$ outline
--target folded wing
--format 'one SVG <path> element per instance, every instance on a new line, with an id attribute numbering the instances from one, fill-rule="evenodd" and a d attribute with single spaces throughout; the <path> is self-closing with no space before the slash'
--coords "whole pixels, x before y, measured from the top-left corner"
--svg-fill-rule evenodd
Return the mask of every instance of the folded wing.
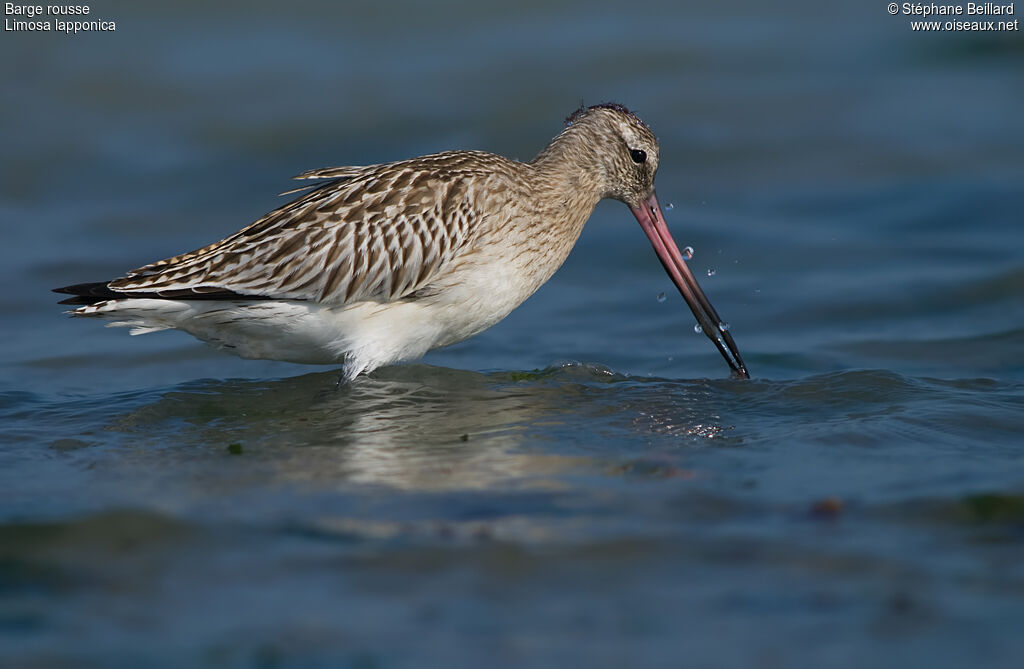
<path id="1" fill-rule="evenodd" d="M 177 299 L 294 299 L 341 305 L 361 300 L 393 301 L 427 286 L 472 240 L 481 216 L 470 181 L 453 165 L 445 166 L 441 155 L 378 166 L 316 170 L 296 178 L 331 179 L 292 202 L 272 212 L 228 238 L 195 251 L 146 265 L 92 290 L 118 297 L 157 297 Z"/>

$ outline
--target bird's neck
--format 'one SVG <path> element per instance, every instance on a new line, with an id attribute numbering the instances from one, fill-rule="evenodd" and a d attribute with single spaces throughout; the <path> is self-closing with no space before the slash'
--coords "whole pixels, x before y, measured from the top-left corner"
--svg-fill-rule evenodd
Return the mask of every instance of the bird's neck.
<path id="1" fill-rule="evenodd" d="M 549 201 L 559 203 L 568 211 L 577 212 L 582 215 L 579 226 L 588 218 L 599 200 L 605 195 L 605 176 L 600 159 L 592 145 L 577 128 L 570 126 L 552 140 L 530 164 L 533 171 L 534 188 L 540 196 Z"/>
<path id="2" fill-rule="evenodd" d="M 527 214 L 516 219 L 525 246 L 538 248 L 537 253 L 526 273 L 532 277 L 530 291 L 534 290 L 554 273 L 571 251 L 601 196 L 597 178 L 587 166 L 597 164 L 597 158 L 570 128 L 558 136 L 532 161 L 526 165 L 524 201 Z"/>

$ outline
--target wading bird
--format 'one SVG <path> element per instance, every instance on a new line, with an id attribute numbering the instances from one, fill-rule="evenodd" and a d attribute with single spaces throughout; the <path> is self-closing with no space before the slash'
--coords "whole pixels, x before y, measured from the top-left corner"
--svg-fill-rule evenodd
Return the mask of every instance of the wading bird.
<path id="1" fill-rule="evenodd" d="M 386 164 L 318 169 L 295 178 L 318 180 L 306 193 L 223 240 L 197 250 L 143 266 L 113 280 L 60 287 L 56 292 L 74 295 L 61 303 L 79 305 L 71 315 L 104 318 L 137 334 L 174 328 L 242 357 L 319 364 L 341 364 L 346 381 L 383 365 L 420 357 L 429 350 L 462 341 L 497 323 L 545 283 L 565 260 L 599 200 L 613 197 L 629 206 L 703 330 L 722 354 L 735 376 L 750 378 L 733 339 L 692 275 L 669 232 L 653 187 L 660 153 L 656 137 L 639 117 L 621 105 L 610 103 L 578 109 L 566 119 L 566 127 L 528 164 L 480 151 L 450 151 Z"/>

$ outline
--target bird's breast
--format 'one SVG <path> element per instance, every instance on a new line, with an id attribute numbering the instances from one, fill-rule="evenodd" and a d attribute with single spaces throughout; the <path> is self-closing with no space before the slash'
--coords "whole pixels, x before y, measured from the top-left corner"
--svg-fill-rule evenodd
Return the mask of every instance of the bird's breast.
<path id="1" fill-rule="evenodd" d="M 528 231 L 512 227 L 496 239 L 483 239 L 453 262 L 449 270 L 430 285 L 422 300 L 435 306 L 445 335 L 437 345 L 442 346 L 457 342 L 479 333 L 501 320 L 521 304 L 549 280 L 566 259 L 579 234 L 578 230 L 570 235 L 552 236 L 537 230 Z"/>

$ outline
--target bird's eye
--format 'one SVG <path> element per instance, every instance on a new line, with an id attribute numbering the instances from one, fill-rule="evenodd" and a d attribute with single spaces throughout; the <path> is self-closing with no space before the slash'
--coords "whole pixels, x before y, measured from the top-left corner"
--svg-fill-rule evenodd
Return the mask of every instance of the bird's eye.
<path id="1" fill-rule="evenodd" d="M 634 149 L 630 151 L 631 157 L 634 162 L 640 164 L 645 162 L 647 158 L 647 155 L 645 151 L 638 149 Z"/>

